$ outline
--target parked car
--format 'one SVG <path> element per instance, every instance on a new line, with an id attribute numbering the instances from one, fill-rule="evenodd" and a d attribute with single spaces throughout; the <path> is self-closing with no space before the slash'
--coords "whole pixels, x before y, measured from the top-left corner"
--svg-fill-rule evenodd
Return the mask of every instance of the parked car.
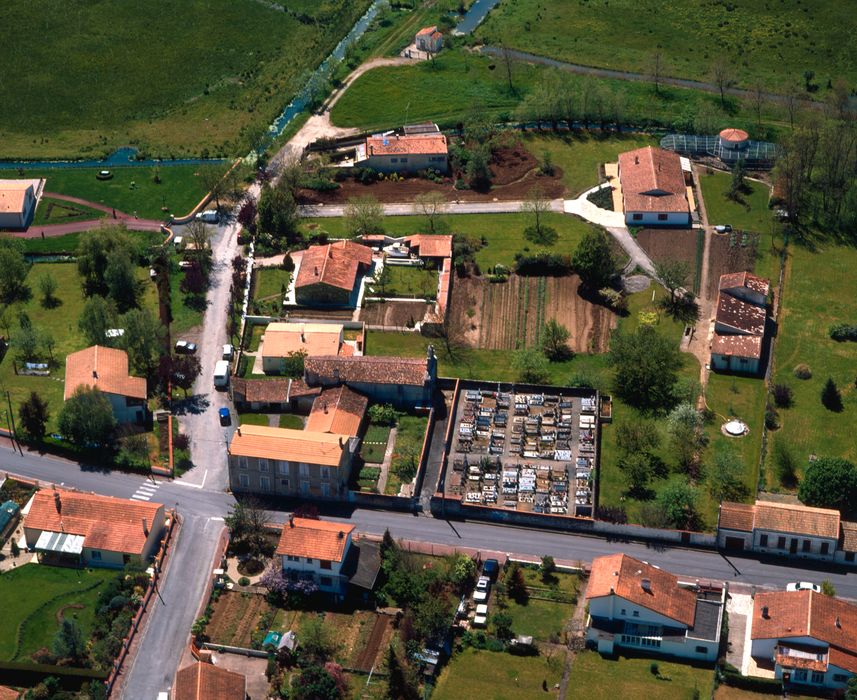
<path id="1" fill-rule="evenodd" d="M 195 343 L 184 340 L 180 340 L 175 343 L 175 350 L 177 353 L 188 354 L 192 354 L 196 352 L 197 348 Z"/>
<path id="2" fill-rule="evenodd" d="M 715 231 L 719 233 L 728 233 L 732 232 L 732 226 L 727 224 L 725 225 L 718 225 L 714 226 Z"/>
<path id="3" fill-rule="evenodd" d="M 229 382 L 229 362 L 224 360 L 216 361 L 213 376 L 213 382 L 215 387 L 220 387 L 222 388 L 228 386 Z"/>
<path id="4" fill-rule="evenodd" d="M 178 263 L 180 269 L 184 270 L 193 267 L 193 262 L 191 261 L 183 260 Z"/>
<path id="5" fill-rule="evenodd" d="M 488 576 L 483 575 L 478 578 L 476 585 L 476 591 L 487 591 L 490 587 L 491 581 Z"/>
<path id="6" fill-rule="evenodd" d="M 154 267 L 149 269 L 149 274 L 151 279 L 155 279 L 157 276 L 157 272 Z"/>
<path id="7" fill-rule="evenodd" d="M 786 590 L 790 592 L 807 590 L 816 592 L 817 593 L 821 593 L 822 589 L 819 585 L 810 582 L 800 581 L 802 582 L 797 582 L 787 583 Z"/>
<path id="8" fill-rule="evenodd" d="M 205 223 L 218 223 L 219 219 L 219 213 L 215 210 L 206 210 L 196 214 L 196 219 Z"/>
<path id="9" fill-rule="evenodd" d="M 231 415 L 229 409 L 225 407 L 221 407 L 218 412 L 220 423 L 223 426 L 229 426 L 231 423 Z"/>
<path id="10" fill-rule="evenodd" d="M 234 354 L 234 347 L 230 344 L 224 344 L 223 347 L 222 360 L 232 361 Z"/>
<path id="11" fill-rule="evenodd" d="M 483 563 L 482 570 L 483 576 L 487 576 L 492 582 L 496 581 L 499 571 L 499 562 L 495 559 L 488 559 Z"/>

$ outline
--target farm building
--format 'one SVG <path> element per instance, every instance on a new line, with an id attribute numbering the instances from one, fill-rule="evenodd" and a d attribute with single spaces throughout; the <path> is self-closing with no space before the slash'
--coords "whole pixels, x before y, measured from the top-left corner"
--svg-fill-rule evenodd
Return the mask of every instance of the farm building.
<path id="1" fill-rule="evenodd" d="M 110 403 L 115 417 L 119 424 L 134 423 L 140 425 L 145 422 L 148 414 L 146 379 L 129 375 L 128 354 L 123 350 L 100 346 L 92 346 L 83 350 L 67 355 L 66 362 L 64 400 L 71 398 L 78 387 L 97 388 L 106 396 Z"/>
<path id="2" fill-rule="evenodd" d="M 756 374 L 760 372 L 767 318 L 767 300 L 770 287 L 769 282 L 748 272 L 724 274 L 720 279 L 713 338 L 711 344 L 711 367 L 716 370 L 737 372 L 747 374 Z"/>
<path id="3" fill-rule="evenodd" d="M 27 228 L 33 216 L 37 204 L 43 181 L 37 180 L 0 180 L 0 229 L 23 229 Z"/>
<path id="4" fill-rule="evenodd" d="M 446 136 L 438 131 L 429 133 L 401 134 L 382 134 L 369 136 L 364 143 L 357 146 L 355 161 L 356 166 L 369 168 L 381 172 L 414 172 L 431 169 L 444 173 L 448 172 L 448 144 Z"/>
<path id="5" fill-rule="evenodd" d="M 415 45 L 417 50 L 434 54 L 439 52 L 443 45 L 443 34 L 439 32 L 437 26 L 431 26 L 420 29 L 415 36 Z"/>
<path id="6" fill-rule="evenodd" d="M 812 590 L 758 592 L 754 599 L 751 630 L 751 655 L 763 667 L 773 666 L 775 677 L 786 683 L 820 689 L 844 689 L 850 679 L 857 674 L 857 605 Z"/>
<path id="7" fill-rule="evenodd" d="M 432 406 L 432 398 L 437 375 L 437 362 L 433 347 L 429 346 L 427 358 L 406 358 L 375 356 L 349 357 L 323 356 L 307 358 L 305 362 L 305 381 L 310 386 L 333 387 L 344 385 L 377 403 L 389 403 L 402 408 L 426 408 Z"/>
<path id="8" fill-rule="evenodd" d="M 298 496 L 302 498 L 345 499 L 348 493 L 348 482 L 352 462 L 359 440 L 348 435 L 251 425 L 242 425 L 234 433 L 228 449 L 230 487 L 235 492 L 285 496 Z"/>
<path id="9" fill-rule="evenodd" d="M 347 356 L 359 354 L 354 343 L 345 342 L 343 336 L 344 328 L 342 324 L 328 323 L 309 323 L 299 322 L 291 323 L 273 322 L 266 327 L 259 351 L 263 364 L 263 369 L 266 374 L 282 374 L 285 370 L 285 363 L 288 356 L 294 353 L 304 353 L 308 356 L 325 355 L 340 355 Z"/>
<path id="10" fill-rule="evenodd" d="M 659 226 L 689 226 L 691 219 L 691 210 L 685 173 L 679 155 L 651 146 L 619 154 L 618 173 L 626 224 L 640 226 L 654 225 Z"/>
<path id="11" fill-rule="evenodd" d="M 594 644 L 601 654 L 612 654 L 621 648 L 653 652 L 681 658 L 712 663 L 717 660 L 725 602 L 725 590 L 705 590 L 681 584 L 676 576 L 664 570 L 620 553 L 596 558 L 593 562 L 586 594 L 589 614 L 586 635 L 587 642 Z"/>
<path id="12" fill-rule="evenodd" d="M 295 283 L 295 299 L 298 304 L 305 306 L 323 306 L 352 307 L 356 305 L 359 278 L 372 267 L 372 253 L 369 248 L 349 241 L 338 241 L 326 245 L 312 246 L 303 252 L 299 260 L 296 260 Z"/>
<path id="13" fill-rule="evenodd" d="M 37 552 L 42 562 L 113 568 L 121 568 L 133 560 L 146 562 L 156 553 L 165 528 L 165 510 L 163 504 L 145 502 L 60 490 L 43 489 L 36 492 L 24 521 L 24 530 L 28 548 Z"/>

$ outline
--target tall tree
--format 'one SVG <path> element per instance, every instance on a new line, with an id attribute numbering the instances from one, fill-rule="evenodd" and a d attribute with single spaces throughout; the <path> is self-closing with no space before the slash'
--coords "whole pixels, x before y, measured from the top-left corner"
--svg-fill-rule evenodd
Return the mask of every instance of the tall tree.
<path id="1" fill-rule="evenodd" d="M 591 290 L 598 290 L 604 287 L 608 286 L 616 270 L 616 262 L 605 233 L 599 228 L 589 227 L 581 239 L 576 248 L 571 261 L 572 267 L 580 277 L 584 285 Z"/>
<path id="2" fill-rule="evenodd" d="M 541 344 L 542 350 L 548 359 L 552 361 L 560 361 L 569 358 L 572 354 L 568 342 L 570 338 L 570 332 L 566 327 L 552 318 L 545 323 L 542 333 Z"/>
<path id="3" fill-rule="evenodd" d="M 801 501 L 809 506 L 835 509 L 849 516 L 857 511 L 857 466 L 848 460 L 832 457 L 821 457 L 807 466 L 798 490 L 798 495 Z"/>
<path id="4" fill-rule="evenodd" d="M 631 333 L 613 332 L 608 359 L 615 372 L 614 384 L 617 393 L 634 406 L 642 408 L 666 408 L 672 405 L 674 398 L 674 390 L 682 360 L 677 346 L 672 340 L 659 333 L 651 326 L 643 325 Z"/>
<path id="5" fill-rule="evenodd" d="M 114 300 L 96 295 L 89 298 L 85 303 L 78 321 L 78 328 L 83 335 L 88 345 L 110 345 L 115 343 L 115 339 L 107 338 L 106 334 L 108 330 L 117 328 L 118 322 L 118 313 Z"/>
<path id="6" fill-rule="evenodd" d="M 276 187 L 272 187 L 267 184 L 263 185 L 258 206 L 258 224 L 259 230 L 276 238 L 284 238 L 289 242 L 295 242 L 299 237 L 298 227 L 300 218 L 297 202 L 293 193 L 289 191 L 287 180 L 281 180 Z"/>
<path id="7" fill-rule="evenodd" d="M 534 242 L 548 245 L 553 243 L 557 236 L 556 231 L 545 225 L 544 219 L 551 209 L 551 203 L 544 190 L 540 185 L 536 185 L 528 191 L 521 206 L 521 211 L 532 216 L 533 225 L 525 230 L 525 236 Z"/>
<path id="8" fill-rule="evenodd" d="M 96 388 L 88 388 L 80 385 L 69 399 L 65 401 L 59 415 L 59 431 L 74 444 L 83 447 L 107 445 L 111 435 L 116 426 L 116 421 L 110 403 L 104 394 Z"/>
<path id="9" fill-rule="evenodd" d="M 657 500 L 657 506 L 662 512 L 669 525 L 677 529 L 685 529 L 692 530 L 699 526 L 699 514 L 697 508 L 697 491 L 686 482 L 678 481 L 671 481 L 661 491 Z"/>
<path id="10" fill-rule="evenodd" d="M 80 627 L 76 621 L 68 617 L 64 617 L 52 643 L 52 650 L 55 656 L 62 660 L 80 661 L 86 656 L 86 644 Z"/>
<path id="11" fill-rule="evenodd" d="M 48 272 L 41 275 L 38 280 L 39 289 L 42 295 L 42 305 L 46 308 L 54 308 L 59 300 L 55 296 L 58 286 L 56 279 L 52 274 Z"/>
<path id="12" fill-rule="evenodd" d="M 717 88 L 720 95 L 721 107 L 725 107 L 725 97 L 726 93 L 734 84 L 734 69 L 728 57 L 724 52 L 719 51 L 715 53 L 715 57 L 712 62 L 710 71 L 712 79 Z"/>
<path id="13" fill-rule="evenodd" d="M 415 198 L 414 210 L 416 214 L 425 217 L 430 234 L 434 234 L 438 233 L 442 222 L 442 217 L 448 209 L 448 202 L 442 193 L 435 190 L 429 192 L 418 194 Z"/>
<path id="14" fill-rule="evenodd" d="M 171 380 L 173 385 L 182 389 L 186 398 L 189 390 L 193 388 L 194 383 L 201 373 L 201 364 L 198 355 L 176 355 L 171 358 Z"/>
<path id="15" fill-rule="evenodd" d="M 344 211 L 345 227 L 350 236 L 355 237 L 384 233 L 384 208 L 373 196 L 366 196 L 349 198 Z"/>
<path id="16" fill-rule="evenodd" d="M 713 463 L 709 467 L 707 476 L 709 493 L 714 500 L 721 502 L 725 500 L 732 501 L 741 501 L 747 494 L 747 489 L 741 478 L 743 471 L 743 463 L 737 451 L 730 447 L 720 447 L 715 450 Z"/>
<path id="17" fill-rule="evenodd" d="M 104 226 L 81 237 L 76 254 L 78 270 L 81 277 L 84 290 L 87 295 L 98 294 L 106 295 L 110 291 L 106 281 L 108 264 L 115 258 L 111 254 L 117 251 L 116 259 L 125 259 L 130 263 L 136 260 L 138 256 L 137 247 L 130 238 L 125 227 L 121 226 Z M 118 277 L 117 270 L 113 270 L 113 276 Z"/>
<path id="18" fill-rule="evenodd" d="M 829 376 L 821 392 L 821 403 L 829 410 L 835 412 L 841 412 L 843 409 L 843 405 L 840 392 L 832 378 Z"/>
<path id="19" fill-rule="evenodd" d="M 517 370 L 519 381 L 527 383 L 540 384 L 545 383 L 548 379 L 549 375 L 547 359 L 543 353 L 533 348 L 527 349 L 525 348 L 514 351 L 512 355 L 512 366 Z"/>
<path id="20" fill-rule="evenodd" d="M 225 196 L 228 186 L 221 166 L 217 165 L 205 165 L 198 169 L 200 181 L 215 203 L 216 208 L 220 210 L 221 199 Z"/>
<path id="21" fill-rule="evenodd" d="M 165 329 L 155 315 L 148 309 L 133 309 L 123 316 L 123 322 L 126 331 L 121 341 L 128 354 L 130 364 L 134 370 L 146 376 L 152 375 L 158 364 L 159 358 L 163 350 Z"/>
<path id="22" fill-rule="evenodd" d="M 49 406 L 48 402 L 41 398 L 39 394 L 33 391 L 26 400 L 22 401 L 19 407 L 19 416 L 21 427 L 29 438 L 37 442 L 41 442 L 46 434 L 46 425 L 50 417 Z"/>
<path id="23" fill-rule="evenodd" d="M 667 423 L 674 449 L 678 456 L 681 467 L 688 469 L 696 465 L 698 461 L 700 452 L 708 442 L 704 430 L 704 422 L 702 414 L 692 404 L 684 402 L 680 404 L 673 409 L 668 416 Z"/>
<path id="24" fill-rule="evenodd" d="M 0 277 L 0 301 L 13 302 L 22 297 L 26 286 L 25 281 L 29 271 L 29 267 L 23 255 L 23 246 L 19 240 L 6 236 L 0 236 L 0 269 L 2 273 Z"/>
<path id="25" fill-rule="evenodd" d="M 674 303 L 676 299 L 676 292 L 687 285 L 690 274 L 690 266 L 684 261 L 672 258 L 669 258 L 654 262 L 655 272 L 658 278 L 664 285 L 670 293 L 670 304 Z"/>
<path id="26" fill-rule="evenodd" d="M 134 308 L 137 304 L 138 287 L 135 272 L 135 264 L 133 258 L 129 257 L 125 251 L 115 248 L 108 253 L 107 264 L 104 275 L 104 280 L 109 296 L 115 301 L 119 312 Z"/>

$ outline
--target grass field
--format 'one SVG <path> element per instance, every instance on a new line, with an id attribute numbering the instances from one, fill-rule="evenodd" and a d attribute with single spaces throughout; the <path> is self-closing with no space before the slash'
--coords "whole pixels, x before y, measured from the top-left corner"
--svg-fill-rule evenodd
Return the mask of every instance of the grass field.
<path id="1" fill-rule="evenodd" d="M 770 435 L 771 447 L 779 441 L 791 448 L 799 464 L 806 465 L 809 455 L 845 457 L 857 463 L 857 445 L 852 432 L 857 420 L 857 391 L 854 384 L 857 365 L 857 343 L 835 342 L 828 335 L 829 326 L 836 322 L 857 323 L 857 279 L 853 272 L 857 263 L 857 249 L 829 245 L 815 252 L 791 245 L 779 319 L 780 323 L 774 356 L 775 366 L 773 381 L 789 385 L 795 394 L 792 408 L 779 409 L 782 427 Z M 821 390 L 828 377 L 833 378 L 841 392 L 844 408 L 841 413 L 831 412 L 822 405 L 820 399 Z M 808 363 L 814 375 L 808 381 L 794 378 L 793 370 L 798 363 Z"/>
<path id="2" fill-rule="evenodd" d="M 433 700 L 471 700 L 478 697 L 487 700 L 540 700 L 557 697 L 554 691 L 544 692 L 543 681 L 550 688 L 561 680 L 563 661 L 558 655 L 548 660 L 545 656 L 532 657 L 514 656 L 510 654 L 476 650 L 469 648 L 454 656 L 440 675 L 432 696 Z"/>
<path id="3" fill-rule="evenodd" d="M 255 281 L 253 299 L 260 300 L 280 296 L 288 286 L 291 276 L 290 272 L 277 268 L 258 268 L 254 271 Z"/>
<path id="4" fill-rule="evenodd" d="M 25 253 L 38 254 L 53 254 L 64 253 L 75 254 L 81 238 L 87 235 L 87 232 L 83 232 L 51 237 L 22 239 Z M 146 246 L 160 245 L 165 237 L 158 232 L 136 231 L 128 231 L 129 236 L 137 240 L 143 241 Z"/>
<path id="5" fill-rule="evenodd" d="M 656 661 L 659 671 L 657 677 L 650 672 L 652 659 L 620 657 L 616 659 L 604 658 L 594 651 L 586 651 L 577 655 L 572 667 L 568 685 L 569 692 L 567 696 L 570 700 L 612 700 L 616 698 L 646 698 L 650 700 L 690 700 L 696 697 L 710 697 L 714 676 L 712 669 L 696 667 L 683 663 L 676 663 L 660 660 Z"/>
<path id="6" fill-rule="evenodd" d="M 438 281 L 438 272 L 419 267 L 396 265 L 388 265 L 390 279 L 382 291 L 379 285 L 373 285 L 376 294 L 382 294 L 387 297 L 428 298 L 435 299 Z"/>
<path id="7" fill-rule="evenodd" d="M 395 472 L 396 467 L 399 462 L 413 455 L 414 461 L 418 460 L 422 451 L 428 419 L 426 416 L 400 415 L 397 424 L 397 434 L 389 474 L 385 491 L 389 495 L 397 495 L 402 484 Z"/>
<path id="8" fill-rule="evenodd" d="M 506 608 L 502 611 L 512 616 L 512 630 L 517 635 L 532 635 L 536 640 L 547 641 L 559 638 L 566 621 L 572 614 L 574 610 L 573 606 L 567 603 L 549 601 L 530 598 L 526 604 L 521 605 L 510 599 Z"/>
<path id="9" fill-rule="evenodd" d="M 772 217 L 772 213 L 768 206 L 770 191 L 769 187 L 760 182 L 748 180 L 746 181 L 751 190 L 750 194 L 742 195 L 743 202 L 736 202 L 726 198 L 732 180 L 730 174 L 713 171 L 711 175 L 703 173 L 699 177 L 709 221 L 711 225 L 729 224 L 738 229 L 748 230 L 764 235 L 770 235 Z"/>
<path id="10" fill-rule="evenodd" d="M 501 214 L 470 214 L 445 216 L 451 232 L 465 235 L 478 241 L 484 237 L 486 244 L 475 253 L 475 260 L 483 270 L 498 263 L 508 266 L 514 265 L 514 253 L 541 248 L 524 239 L 523 231 L 531 222 L 531 216 L 520 213 Z M 548 250 L 571 256 L 578 242 L 590 225 L 576 217 L 555 213 L 550 213 L 543 216 L 543 222 L 557 230 L 558 239 Z M 424 216 L 389 216 L 384 219 L 384 228 L 388 234 L 397 236 L 422 231 Z M 332 217 L 312 220 L 318 227 L 315 232 L 325 231 L 332 237 L 345 236 L 345 223 L 342 218 Z"/>
<path id="11" fill-rule="evenodd" d="M 238 416 L 240 425 L 251 425 L 268 426 L 269 424 L 268 415 L 259 413 L 239 413 Z"/>
<path id="12" fill-rule="evenodd" d="M 57 616 L 60 610 L 65 609 L 64 614 L 74 617 L 81 626 L 84 639 L 88 637 L 96 612 L 94 608 L 99 592 L 100 584 L 116 576 L 118 572 L 100 569 L 74 569 L 28 564 L 0 575 L 0 609 L 4 610 L 4 620 L 0 633 L 0 659 L 7 660 L 17 659 L 22 660 L 41 648 L 49 647 L 58 627 Z M 20 630 L 20 647 L 16 648 L 16 637 Z M 71 605 L 82 605 L 82 608 L 67 608 Z"/>
<path id="13" fill-rule="evenodd" d="M 749 87 L 764 80 L 767 89 L 801 84 L 804 71 L 813 70 L 823 96 L 828 80 L 842 76 L 851 84 L 857 79 L 857 46 L 850 30 L 851 16 L 847 6 L 830 0 L 818 0 L 809 6 L 799 0 L 781 0 L 774 11 L 767 5 L 749 0 L 713 4 L 700 0 L 666 4 L 657 0 L 614 0 L 610 2 L 540 3 L 521 1 L 505 2 L 491 12 L 476 34 L 479 41 L 490 45 L 501 45 L 571 62 L 645 73 L 655 45 L 663 52 L 662 74 L 710 81 L 712 61 L 718 53 L 730 57 L 738 83 Z"/>
<path id="14" fill-rule="evenodd" d="M 42 197 L 39 203 L 30 226 L 49 225 L 76 222 L 102 218 L 106 216 L 105 212 L 85 206 L 49 197 Z"/>
<path id="15" fill-rule="evenodd" d="M 287 428 L 301 430 L 304 428 L 304 420 L 298 415 L 285 413 L 279 416 L 278 426 L 281 428 Z"/>
<path id="16" fill-rule="evenodd" d="M 0 99 L 16 107 L 0 116 L 0 136 L 6 157 L 60 157 L 101 154 L 129 144 L 166 157 L 188 153 L 246 154 L 251 138 L 272 121 L 306 79 L 305 71 L 314 68 L 344 35 L 369 4 L 368 0 L 328 0 L 322 3 L 285 4 L 282 12 L 274 4 L 245 0 L 215 0 L 178 3 L 155 0 L 136 7 L 113 0 L 72 5 L 56 2 L 36 6 L 25 0 L 13 0 L 0 6 L 0 26 L 31 29 L 8 33 L 4 45 L 5 79 L 0 88 Z M 164 42 L 165 31 L 182 41 Z"/>
<path id="17" fill-rule="evenodd" d="M 15 375 L 13 366 L 14 352 L 8 352 L 0 364 L 0 391 L 10 391 L 13 406 L 17 407 L 33 390 L 39 393 L 50 405 L 49 433 L 56 430 L 58 414 L 63 400 L 63 381 L 65 370 L 65 356 L 86 346 L 78 327 L 78 320 L 85 302 L 76 264 L 63 263 L 38 263 L 31 267 L 26 282 L 32 291 L 32 296 L 27 302 L 18 302 L 10 307 L 11 317 L 14 323 L 18 313 L 23 312 L 28 315 L 35 329 L 51 333 L 56 343 L 53 353 L 54 363 L 49 377 Z M 41 296 L 38 290 L 38 280 L 44 274 L 51 274 L 57 282 L 56 297 L 63 302 L 54 308 L 45 308 L 41 303 Z M 145 284 L 148 280 L 147 269 L 137 268 L 138 278 L 144 285 L 144 291 L 139 305 L 157 311 L 156 291 L 154 284 Z"/>
<path id="18" fill-rule="evenodd" d="M 501 61 L 473 54 L 461 49 L 444 50 L 433 62 L 414 65 L 376 68 L 359 77 L 333 107 L 330 118 L 336 126 L 353 127 L 370 130 L 392 128 L 405 122 L 432 120 L 446 126 L 454 126 L 476 112 L 485 112 L 500 120 L 515 119 L 515 109 L 539 83 L 544 81 L 554 69 L 522 63 L 513 63 L 513 91 L 509 90 L 506 75 Z M 750 106 L 734 98 L 727 98 L 723 107 L 718 95 L 691 89 L 664 87 L 656 95 L 652 85 L 642 82 L 590 77 L 561 71 L 560 80 L 576 94 L 575 119 L 580 117 L 583 93 L 609 95 L 613 104 L 613 113 L 624 123 L 646 127 L 656 125 L 687 131 L 689 125 L 712 134 L 727 126 L 747 129 L 754 137 L 772 138 L 787 126 L 787 117 L 782 107 L 775 104 L 763 106 L 761 126 Z M 413 94 L 433 95 L 431 100 L 413 100 Z"/>
<path id="19" fill-rule="evenodd" d="M 377 425 L 370 423 L 363 438 L 361 445 L 361 455 L 366 463 L 370 463 L 379 464 L 383 462 L 387 444 L 391 430 L 388 426 Z"/>
<path id="20" fill-rule="evenodd" d="M 204 309 L 197 306 L 193 303 L 187 304 L 189 298 L 181 289 L 181 283 L 184 276 L 183 272 L 176 270 L 171 272 L 169 280 L 170 284 L 171 304 L 172 319 L 171 330 L 173 334 L 183 334 L 200 325 L 203 319 Z"/>
<path id="21" fill-rule="evenodd" d="M 98 180 L 95 176 L 98 169 L 51 169 L 47 170 L 25 169 L 23 178 L 46 178 L 45 191 L 77 197 L 104 205 L 138 217 L 165 221 L 171 213 L 177 216 L 186 215 L 201 199 L 207 191 L 199 174 L 200 166 L 186 165 L 177 165 L 158 168 L 160 183 L 154 182 L 155 170 L 150 167 L 122 167 L 113 169 L 114 177 L 109 180 Z M 225 164 L 221 167 L 224 173 L 229 165 Z M 44 205 L 44 201 L 37 210 L 37 215 Z"/>

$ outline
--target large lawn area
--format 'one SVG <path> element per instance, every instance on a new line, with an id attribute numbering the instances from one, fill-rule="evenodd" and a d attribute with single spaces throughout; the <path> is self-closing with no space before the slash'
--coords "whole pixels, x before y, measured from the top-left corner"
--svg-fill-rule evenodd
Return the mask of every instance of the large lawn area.
<path id="1" fill-rule="evenodd" d="M 617 698 L 645 698 L 649 700 L 691 700 L 697 697 L 708 698 L 711 692 L 714 676 L 713 669 L 672 662 L 657 660 L 658 677 L 651 673 L 652 659 L 620 657 L 615 659 L 605 658 L 593 651 L 586 651 L 577 655 L 572 665 L 567 697 L 571 700 L 613 700 Z"/>
<path id="2" fill-rule="evenodd" d="M 576 63 L 646 73 L 655 47 L 660 49 L 663 59 L 662 74 L 709 81 L 713 62 L 718 53 L 729 57 L 739 84 L 749 87 L 762 80 L 767 89 L 781 88 L 787 84 L 802 85 L 804 71 L 813 69 L 822 97 L 829 79 L 845 78 L 851 84 L 857 79 L 857 46 L 852 32 L 853 18 L 848 5 L 831 0 L 817 0 L 810 5 L 800 0 L 781 0 L 775 7 L 751 0 L 717 3 L 695 0 L 667 4 L 656 0 L 612 0 L 608 2 L 564 2 L 540 3 L 518 0 L 499 4 L 475 33 L 481 43 L 504 46 Z"/>
<path id="3" fill-rule="evenodd" d="M 166 157 L 188 153 L 244 154 L 255 136 L 272 121 L 306 79 L 305 71 L 318 65 L 369 5 L 369 0 L 328 0 L 322 3 L 279 3 L 248 0 L 215 0 L 180 3 L 158 0 L 134 5 L 114 0 L 91 3 L 32 3 L 25 0 L 11 0 L 0 5 L 0 26 L 23 28 L 4 33 L 4 80 L 0 88 L 2 103 L 15 106 L 0 115 L 0 141 L 6 158 L 97 156 L 129 144 Z M 164 41 L 166 31 L 182 41 Z"/>
<path id="4" fill-rule="evenodd" d="M 3 623 L 0 627 L 0 660 L 24 660 L 32 653 L 44 647 L 49 647 L 58 627 L 57 618 L 62 615 L 72 616 L 81 627 L 84 639 L 88 637 L 96 613 L 95 606 L 101 584 L 118 575 L 115 571 L 99 569 L 74 569 L 31 564 L 0 574 L 0 607 L 3 611 Z M 20 646 L 15 640 L 20 636 Z"/>
<path id="5" fill-rule="evenodd" d="M 397 495 L 403 483 L 396 473 L 397 464 L 410 460 L 418 461 L 422 452 L 428 420 L 427 416 L 400 415 L 397 424 L 397 435 L 391 462 L 391 466 L 385 491 L 389 495 Z"/>
<path id="6" fill-rule="evenodd" d="M 734 201 L 726 197 L 732 181 L 731 174 L 714 171 L 709 175 L 702 169 L 699 178 L 710 225 L 729 224 L 738 229 L 751 231 L 764 235 L 769 235 L 771 230 L 772 212 L 768 206 L 770 195 L 770 188 L 763 183 L 751 180 L 744 180 L 750 189 L 749 194 L 741 194 L 741 201 Z"/>
<path id="7" fill-rule="evenodd" d="M 474 214 L 452 215 L 444 217 L 452 233 L 458 233 L 479 241 L 484 238 L 485 243 L 475 254 L 475 260 L 483 270 L 498 263 L 508 266 L 513 266 L 515 253 L 542 248 L 524 239 L 523 230 L 531 225 L 531 216 L 520 213 L 500 214 Z M 557 231 L 558 239 L 548 250 L 564 254 L 571 255 L 580 239 L 590 225 L 576 217 L 557 213 L 550 213 L 543 216 L 543 222 Z M 425 219 L 420 216 L 389 216 L 384 219 L 384 229 L 390 235 L 398 236 L 423 231 Z M 315 219 L 310 222 L 317 225 L 315 232 L 326 232 L 332 237 L 346 236 L 344 219 L 336 217 L 331 218 Z"/>
<path id="8" fill-rule="evenodd" d="M 46 179 L 45 191 L 77 197 L 104 205 L 138 217 L 165 221 L 170 213 L 179 216 L 187 214 L 208 191 L 199 172 L 201 167 L 220 168 L 225 172 L 229 164 L 201 166 L 185 165 L 166 166 L 156 169 L 161 182 L 155 183 L 155 168 L 130 166 L 112 169 L 113 177 L 109 180 L 99 180 L 95 177 L 99 169 L 25 169 L 23 177 Z M 44 207 L 45 201 L 37 209 L 37 219 Z M 41 223 L 62 223 L 52 220 Z"/>
<path id="9" fill-rule="evenodd" d="M 54 254 L 63 253 L 74 254 L 78 248 L 81 238 L 89 234 L 87 232 L 40 238 L 32 238 L 22 239 L 25 253 L 38 254 Z M 161 244 L 165 238 L 160 232 L 138 231 L 128 231 L 128 235 L 135 239 L 142 241 L 145 246 L 149 247 Z"/>
<path id="10" fill-rule="evenodd" d="M 436 298 L 438 279 L 438 272 L 431 270 L 427 270 L 421 267 L 396 265 L 385 265 L 388 270 L 389 280 L 383 288 L 378 284 L 373 284 L 374 294 L 382 294 L 387 297 L 420 298 Z"/>
<path id="11" fill-rule="evenodd" d="M 278 268 L 259 268 L 254 271 L 254 285 L 253 300 L 260 300 L 281 296 L 288 287 L 291 276 L 291 272 Z"/>
<path id="12" fill-rule="evenodd" d="M 49 197 L 42 197 L 38 205 L 31 224 L 32 227 L 98 219 L 108 216 L 106 212 L 75 203 Z"/>
<path id="13" fill-rule="evenodd" d="M 78 320 L 82 312 L 85 301 L 76 264 L 72 263 L 37 263 L 30 268 L 26 283 L 33 292 L 29 301 L 13 304 L 8 311 L 12 324 L 11 336 L 13 341 L 19 312 L 26 313 L 36 330 L 51 334 L 56 344 L 53 350 L 53 364 L 50 377 L 26 376 L 17 376 L 13 369 L 14 348 L 10 348 L 0 364 L 0 390 L 10 392 L 13 408 L 17 406 L 34 390 L 50 403 L 50 419 L 48 423 L 48 433 L 56 430 L 58 414 L 62 404 L 65 356 L 86 346 L 78 327 Z M 41 295 L 38 288 L 38 279 L 45 274 L 51 274 L 57 282 L 56 298 L 62 302 L 53 308 L 45 308 L 41 302 Z M 144 291 L 140 299 L 140 306 L 146 306 L 157 313 L 156 286 L 149 283 L 148 271 L 143 268 L 137 268 L 138 279 L 143 283 Z"/>
<path id="14" fill-rule="evenodd" d="M 828 335 L 829 326 L 837 322 L 856 323 L 857 316 L 857 250 L 833 245 L 821 247 L 816 253 L 794 245 L 790 249 L 775 355 L 774 382 L 786 384 L 794 391 L 793 407 L 779 410 L 782 427 L 770 435 L 771 447 L 781 442 L 792 450 L 799 466 L 806 466 L 809 455 L 845 457 L 857 463 L 857 442 L 854 438 L 854 428 L 857 423 L 857 391 L 854 384 L 857 373 L 857 343 L 835 342 Z M 827 409 L 820 402 L 821 391 L 828 377 L 832 377 L 841 391 L 844 410 L 838 414 Z M 793 373 L 794 367 L 801 363 L 809 364 L 813 375 L 810 380 L 798 380 Z"/>
<path id="15" fill-rule="evenodd" d="M 485 700 L 540 700 L 557 697 L 552 688 L 561 679 L 564 660 L 563 655 L 556 655 L 549 659 L 544 656 L 532 657 L 514 656 L 510 654 L 476 650 L 469 648 L 452 657 L 440 675 L 432 696 L 433 700 L 472 700 L 478 698 Z M 542 688 L 545 681 L 550 690 L 546 693 Z"/>

